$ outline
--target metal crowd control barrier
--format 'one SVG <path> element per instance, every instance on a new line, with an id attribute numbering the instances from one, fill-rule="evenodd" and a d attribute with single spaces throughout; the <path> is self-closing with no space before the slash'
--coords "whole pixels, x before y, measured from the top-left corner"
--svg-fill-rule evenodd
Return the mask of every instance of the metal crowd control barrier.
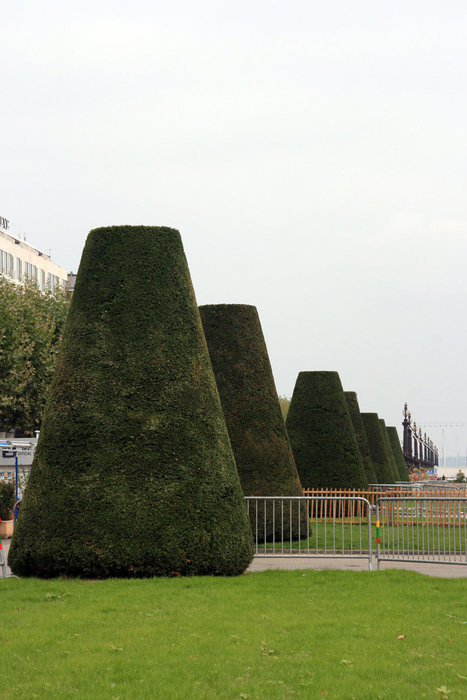
<path id="1" fill-rule="evenodd" d="M 245 497 L 253 534 L 255 557 L 305 557 L 328 558 L 359 558 L 368 560 L 368 569 L 372 570 L 372 506 L 366 498 L 356 496 L 338 497 L 251 497 Z"/>
<path id="2" fill-rule="evenodd" d="M 427 497 L 419 495 L 402 497 L 382 497 L 376 501 L 376 522 L 377 568 L 379 569 L 381 561 L 408 561 L 467 565 L 467 497 Z"/>

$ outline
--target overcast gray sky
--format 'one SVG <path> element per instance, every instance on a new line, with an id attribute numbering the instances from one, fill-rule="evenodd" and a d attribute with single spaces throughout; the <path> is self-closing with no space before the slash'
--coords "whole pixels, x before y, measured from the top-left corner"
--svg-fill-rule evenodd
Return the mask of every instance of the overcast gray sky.
<path id="1" fill-rule="evenodd" d="M 467 336 L 465 323 L 467 255 L 467 4 L 465 0 L 317 1 L 236 0 L 100 1 L 17 0 L 2 6 L 0 215 L 10 219 L 11 233 L 26 233 L 28 242 L 51 252 L 55 261 L 76 272 L 88 230 L 97 226 L 115 224 L 167 225 L 180 229 L 199 303 L 251 303 L 258 307 L 279 393 L 290 396 L 299 370 L 338 370 L 345 390 L 357 390 L 361 411 L 374 411 L 399 428 L 404 400 L 418 422 L 467 422 Z M 459 440 L 467 445 L 466 429 Z"/>

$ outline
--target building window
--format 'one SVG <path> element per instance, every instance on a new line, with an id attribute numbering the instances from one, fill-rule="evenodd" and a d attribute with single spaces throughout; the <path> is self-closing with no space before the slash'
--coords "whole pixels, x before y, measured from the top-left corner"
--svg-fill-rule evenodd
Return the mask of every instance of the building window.
<path id="1" fill-rule="evenodd" d="M 22 281 L 23 279 L 22 266 L 22 262 L 20 258 L 16 258 L 16 277 L 18 281 Z"/>

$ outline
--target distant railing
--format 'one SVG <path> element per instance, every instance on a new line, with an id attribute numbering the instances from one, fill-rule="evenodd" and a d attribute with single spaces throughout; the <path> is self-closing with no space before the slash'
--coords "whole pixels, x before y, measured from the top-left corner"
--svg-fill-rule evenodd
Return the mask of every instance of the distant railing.
<path id="1" fill-rule="evenodd" d="M 355 498 L 359 497 L 367 499 L 373 507 L 376 503 L 377 499 L 383 496 L 398 498 L 410 496 L 415 498 L 420 496 L 444 498 L 445 497 L 467 497 L 467 484 L 440 483 L 436 484 L 423 484 L 420 482 L 411 482 L 405 483 L 401 482 L 396 484 L 370 484 L 367 489 L 321 488 L 307 489 L 303 488 L 303 496 L 308 497 L 327 498 L 332 497 L 336 498 L 343 497 Z"/>

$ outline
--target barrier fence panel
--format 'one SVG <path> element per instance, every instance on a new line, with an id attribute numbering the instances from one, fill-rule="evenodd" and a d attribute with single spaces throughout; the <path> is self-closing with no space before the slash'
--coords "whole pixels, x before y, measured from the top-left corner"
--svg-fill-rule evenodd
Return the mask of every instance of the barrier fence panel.
<path id="1" fill-rule="evenodd" d="M 458 564 L 467 564 L 467 497 L 433 497 L 419 496 L 390 497 L 384 496 L 376 501 L 376 528 L 377 562 L 378 569 L 381 561 L 407 561 Z"/>
<path id="2" fill-rule="evenodd" d="M 278 557 L 359 558 L 368 559 L 368 569 L 372 570 L 372 507 L 368 499 L 358 496 L 329 496 L 278 497 L 245 497 L 254 539 L 255 557 Z"/>

